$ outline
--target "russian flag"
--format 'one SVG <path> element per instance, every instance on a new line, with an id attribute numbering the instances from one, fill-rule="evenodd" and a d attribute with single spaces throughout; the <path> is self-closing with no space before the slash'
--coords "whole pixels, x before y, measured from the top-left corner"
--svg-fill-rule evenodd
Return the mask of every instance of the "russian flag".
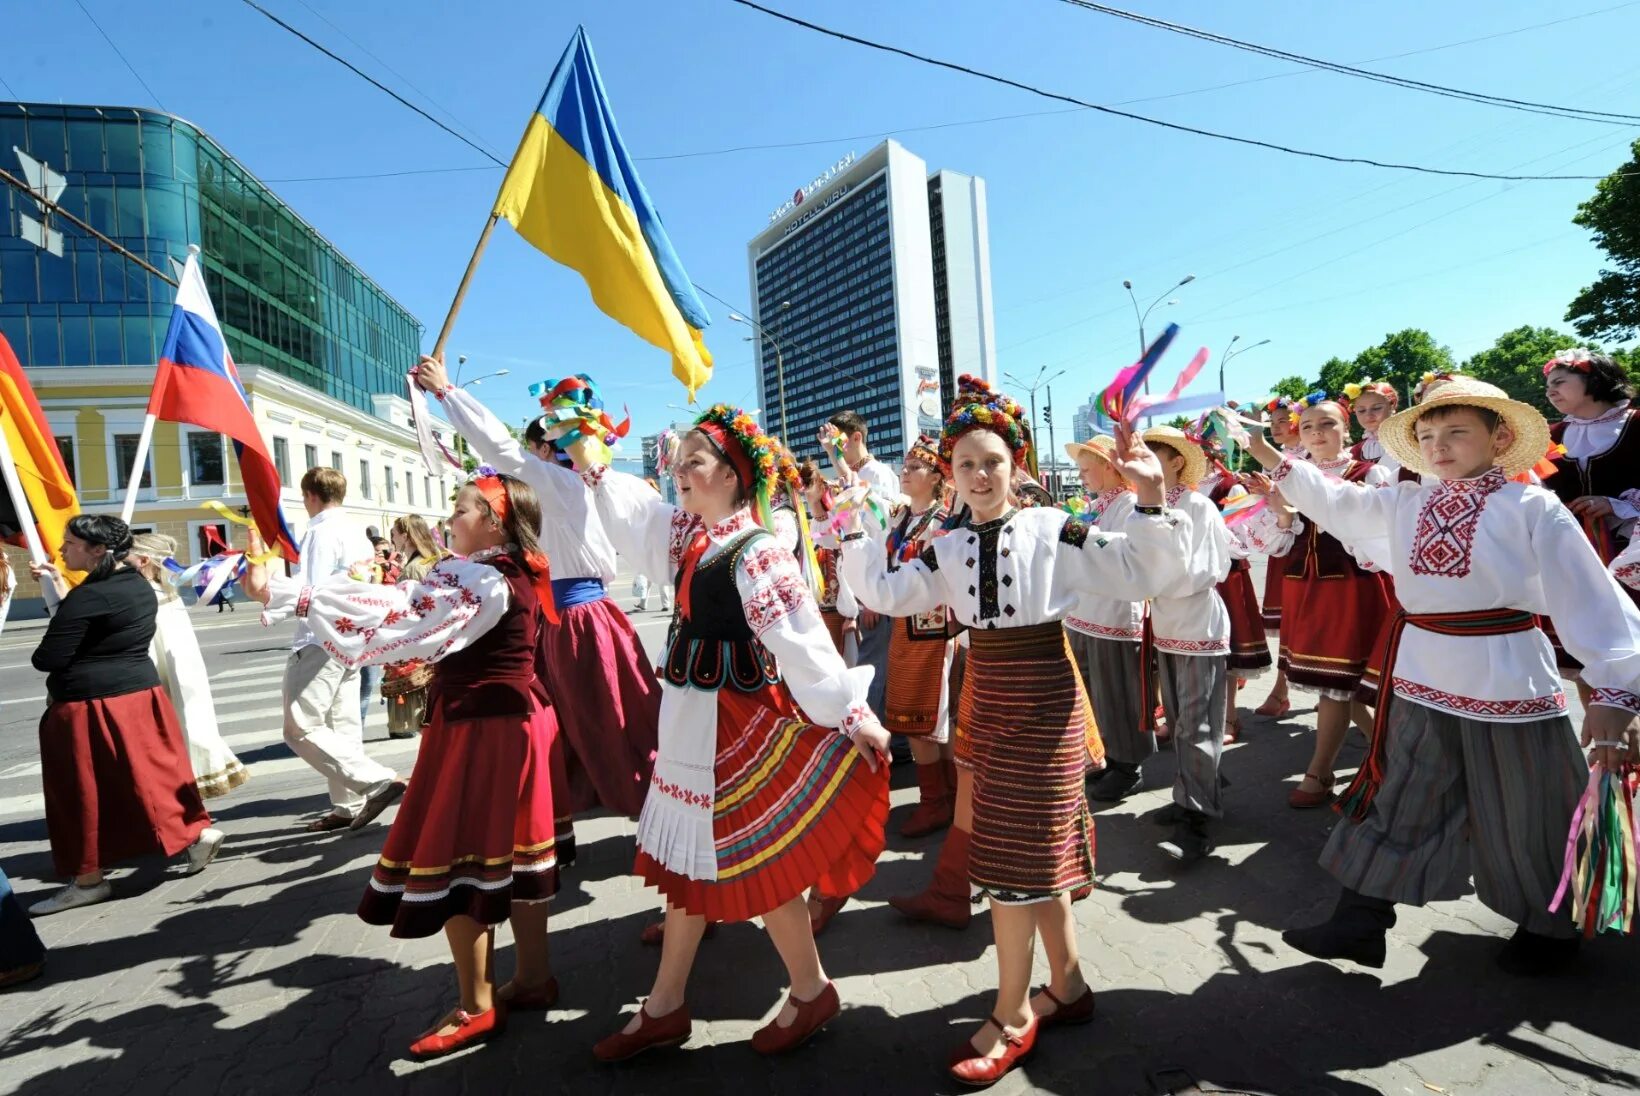
<path id="1" fill-rule="evenodd" d="M 278 472 L 257 426 L 206 289 L 196 250 L 191 249 L 182 274 L 147 413 L 159 419 L 189 424 L 233 438 L 251 514 L 268 546 L 277 547 L 288 561 L 297 563 L 300 555 L 280 505 L 281 484 Z"/>

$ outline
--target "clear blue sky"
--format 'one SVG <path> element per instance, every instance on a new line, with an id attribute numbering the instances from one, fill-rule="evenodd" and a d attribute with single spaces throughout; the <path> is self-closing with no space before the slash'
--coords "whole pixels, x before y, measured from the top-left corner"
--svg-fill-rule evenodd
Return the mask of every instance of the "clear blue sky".
<path id="1" fill-rule="evenodd" d="M 721 0 L 439 3 L 409 0 L 265 0 L 270 8 L 425 106 L 429 96 L 506 158 L 577 21 L 586 24 L 627 143 L 639 159 L 774 144 L 799 145 L 646 161 L 639 165 L 693 279 L 740 305 L 748 298 L 745 245 L 779 201 L 850 149 L 863 153 L 890 132 L 930 163 L 987 179 L 999 364 L 1009 372 L 1068 369 L 1052 389 L 1061 420 L 1132 357 L 1137 337 L 1122 279 L 1129 276 L 1147 301 L 1190 272 L 1198 279 L 1155 315 L 1182 323 L 1185 348 L 1274 340 L 1232 363 L 1231 395 L 1256 395 L 1278 376 L 1310 373 L 1330 355 L 1350 356 L 1402 326 L 1426 327 L 1462 359 L 1520 323 L 1560 325 L 1566 302 L 1595 275 L 1601 257 L 1570 219 L 1592 182 L 1497 183 L 1435 178 L 1303 160 L 1117 120 L 813 34 Z M 1475 170 L 1602 174 L 1620 165 L 1637 130 L 1492 109 L 1306 70 L 1041 0 L 771 0 L 771 5 L 825 24 L 1097 101 L 1192 124 L 1323 151 Z M 169 110 L 202 126 L 425 322 L 430 345 L 499 183 L 499 169 L 299 183 L 298 178 L 483 166 L 481 157 L 234 0 L 176 0 L 155 6 L 82 0 Z M 1640 3 L 1611 0 L 1393 0 L 1366 6 L 1275 0 L 1234 4 L 1132 0 L 1136 10 L 1303 53 L 1492 94 L 1640 114 L 1640 75 L 1599 60 L 1640 34 Z M 684 397 L 663 356 L 596 311 L 579 279 L 500 229 L 451 341 L 475 369 L 513 371 L 477 390 L 510 420 L 524 417 L 529 381 L 587 370 L 633 412 L 637 432 L 659 429 Z M 74 4 L 1 0 L 0 78 L 23 100 L 148 105 L 153 101 Z M 703 397 L 744 403 L 754 399 L 750 348 L 712 301 L 717 374 Z M 1451 48 L 1434 48 L 1613 6 L 1603 14 Z"/>

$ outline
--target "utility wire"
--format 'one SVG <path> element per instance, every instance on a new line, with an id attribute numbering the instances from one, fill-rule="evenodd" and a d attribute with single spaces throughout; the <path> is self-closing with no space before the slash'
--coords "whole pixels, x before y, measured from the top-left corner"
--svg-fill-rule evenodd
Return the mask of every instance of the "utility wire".
<path id="1" fill-rule="evenodd" d="M 1494 95 L 1420 81 L 1316 58 L 1231 37 L 1088 0 L 1058 0 L 1070 6 L 1267 57 L 1290 62 L 1342 75 L 1351 76 L 1422 92 L 1510 109 L 1587 121 L 1640 123 L 1640 115 L 1591 110 Z"/>
<path id="2" fill-rule="evenodd" d="M 120 59 L 160 110 L 169 113 L 158 96 L 138 72 L 126 56 L 93 16 L 81 0 L 74 1 L 88 20 Z"/>
<path id="3" fill-rule="evenodd" d="M 1102 113 L 1175 131 L 1295 156 L 1343 164 L 1353 164 L 1430 175 L 1511 181 L 1596 181 L 1609 177 L 1604 175 L 1518 175 L 1439 168 L 1359 157 L 1341 156 L 1191 126 L 1097 104 L 1069 95 L 1052 91 L 1020 81 L 829 28 L 765 6 L 752 0 L 731 0 L 731 2 L 791 24 L 837 39 L 1030 93 L 1045 98 L 1073 104 Z"/>
<path id="4" fill-rule="evenodd" d="M 0 76 L 0 89 L 4 89 L 10 98 L 20 101 L 20 97 L 16 93 L 4 79 Z"/>

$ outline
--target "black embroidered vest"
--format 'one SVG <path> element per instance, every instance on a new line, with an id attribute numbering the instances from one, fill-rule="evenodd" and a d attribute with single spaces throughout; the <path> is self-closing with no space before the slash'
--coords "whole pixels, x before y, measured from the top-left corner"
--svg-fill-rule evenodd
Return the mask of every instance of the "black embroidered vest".
<path id="1" fill-rule="evenodd" d="M 1369 573 L 1359 566 L 1352 555 L 1336 538 L 1322 530 L 1314 521 L 1306 520 L 1306 527 L 1286 554 L 1283 575 L 1294 578 L 1340 578 Z M 1361 484 L 1373 465 L 1354 460 L 1339 477 L 1346 482 Z"/>
<path id="2" fill-rule="evenodd" d="M 1624 491 L 1640 486 L 1640 411 L 1630 409 L 1624 412 L 1624 426 L 1612 447 L 1580 464 L 1576 458 L 1565 456 L 1552 459 L 1557 471 L 1543 480 L 1543 485 L 1551 490 L 1566 504 L 1581 496 L 1619 497 Z M 1551 440 L 1560 444 L 1566 428 L 1565 421 L 1551 425 Z"/>
<path id="3" fill-rule="evenodd" d="M 690 586 L 691 616 L 684 620 L 681 607 L 675 613 L 667 639 L 667 651 L 662 670 L 663 678 L 674 686 L 714 691 L 726 686 L 749 693 L 782 680 L 774 657 L 757 641 L 747 620 L 734 575 L 740 558 L 750 545 L 768 532 L 753 528 L 723 547 L 717 554 L 696 566 Z M 676 589 L 682 591 L 684 578 L 681 569 L 676 578 Z"/>

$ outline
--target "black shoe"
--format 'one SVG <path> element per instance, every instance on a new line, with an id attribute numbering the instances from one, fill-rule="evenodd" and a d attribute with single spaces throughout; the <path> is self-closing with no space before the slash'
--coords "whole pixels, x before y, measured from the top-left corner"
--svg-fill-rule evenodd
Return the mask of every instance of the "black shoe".
<path id="1" fill-rule="evenodd" d="M 1150 816 L 1150 821 L 1154 824 L 1161 826 L 1173 826 L 1183 821 L 1187 813 L 1187 809 L 1175 803 L 1169 803 Z"/>
<path id="2" fill-rule="evenodd" d="M 1207 832 L 1207 817 L 1199 812 L 1181 808 L 1181 816 L 1174 826 L 1173 831 L 1169 838 L 1161 843 L 1161 848 L 1182 863 L 1188 864 L 1197 862 L 1210 854 L 1216 846 Z"/>
<path id="3" fill-rule="evenodd" d="M 1341 893 L 1331 918 L 1319 925 L 1283 931 L 1282 938 L 1288 945 L 1316 959 L 1345 959 L 1370 968 L 1382 968 L 1386 955 L 1386 932 L 1397 921 L 1392 902 L 1373 898 L 1345 889 Z"/>
<path id="4" fill-rule="evenodd" d="M 1578 957 L 1581 941 L 1579 937 L 1562 938 L 1533 933 L 1520 926 L 1513 936 L 1496 957 L 1495 962 L 1505 972 L 1518 977 L 1546 977 L 1564 973 L 1572 967 Z"/>
<path id="5" fill-rule="evenodd" d="M 1117 802 L 1141 785 L 1141 776 L 1137 767 L 1128 767 L 1114 763 L 1093 779 L 1087 789 L 1087 797 L 1102 802 Z"/>

